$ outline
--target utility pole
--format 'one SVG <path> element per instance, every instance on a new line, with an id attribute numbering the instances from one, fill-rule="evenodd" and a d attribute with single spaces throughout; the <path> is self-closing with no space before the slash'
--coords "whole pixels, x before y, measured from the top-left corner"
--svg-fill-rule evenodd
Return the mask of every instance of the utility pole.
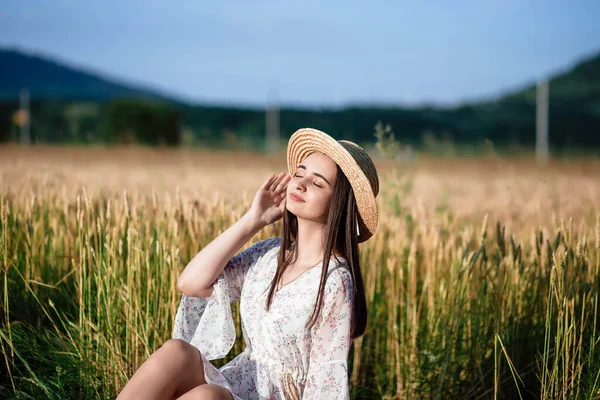
<path id="1" fill-rule="evenodd" d="M 22 89 L 20 93 L 20 114 L 21 118 L 20 131 L 20 144 L 30 144 L 31 140 L 30 129 L 30 119 L 29 104 L 30 98 L 28 89 Z"/>
<path id="2" fill-rule="evenodd" d="M 536 159 L 538 164 L 543 165 L 547 165 L 548 155 L 548 112 L 549 90 L 548 80 L 544 79 L 545 80 L 538 81 L 536 93 Z"/>
<path id="3" fill-rule="evenodd" d="M 279 107 L 276 86 L 270 90 L 267 100 L 266 115 L 266 150 L 269 152 L 274 152 L 278 150 L 280 146 L 280 130 Z"/>

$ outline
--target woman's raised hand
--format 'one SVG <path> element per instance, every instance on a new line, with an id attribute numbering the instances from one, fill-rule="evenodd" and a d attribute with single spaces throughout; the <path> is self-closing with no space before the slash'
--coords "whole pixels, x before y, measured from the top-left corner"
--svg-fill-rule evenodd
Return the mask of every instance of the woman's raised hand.
<path id="1" fill-rule="evenodd" d="M 250 209 L 248 213 L 259 222 L 265 226 L 273 223 L 282 218 L 286 202 L 286 191 L 287 185 L 291 177 L 289 173 L 282 172 L 275 176 L 272 174 L 262 185 L 257 191 Z"/>

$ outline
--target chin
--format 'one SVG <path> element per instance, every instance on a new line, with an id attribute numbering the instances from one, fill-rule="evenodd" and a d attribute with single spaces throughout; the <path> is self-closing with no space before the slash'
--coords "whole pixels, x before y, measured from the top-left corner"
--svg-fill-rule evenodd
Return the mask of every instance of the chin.
<path id="1" fill-rule="evenodd" d="M 293 205 L 287 204 L 286 207 L 288 211 L 299 219 L 312 219 L 311 217 L 306 215 L 306 214 L 303 209 L 298 210 L 295 205 Z"/>
<path id="2" fill-rule="evenodd" d="M 295 211 L 296 208 L 295 205 L 288 203 L 286 203 L 286 209 L 291 213 L 297 216 L 297 213 Z"/>

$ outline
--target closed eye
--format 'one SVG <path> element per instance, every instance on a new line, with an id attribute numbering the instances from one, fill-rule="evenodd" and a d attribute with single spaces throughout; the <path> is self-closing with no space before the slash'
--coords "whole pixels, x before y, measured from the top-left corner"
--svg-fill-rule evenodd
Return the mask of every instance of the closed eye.
<path id="1" fill-rule="evenodd" d="M 316 182 L 313 182 L 314 185 L 320 188 L 322 188 L 322 186 L 317 184 Z M 296 173 L 295 172 L 294 177 L 302 177 L 300 176 Z"/>

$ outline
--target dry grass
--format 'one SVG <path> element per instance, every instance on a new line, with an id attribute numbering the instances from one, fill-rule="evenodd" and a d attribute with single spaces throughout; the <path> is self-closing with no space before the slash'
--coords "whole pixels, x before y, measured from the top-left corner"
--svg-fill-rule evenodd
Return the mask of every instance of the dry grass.
<path id="1" fill-rule="evenodd" d="M 353 346 L 350 362 L 354 398 L 450 398 L 513 398 L 533 396 L 547 398 L 586 398 L 599 390 L 598 301 L 600 266 L 600 161 L 553 161 L 548 168 L 539 168 L 524 159 L 423 159 L 407 167 L 376 159 L 381 181 L 380 224 L 377 234 L 360 249 L 370 311 L 368 331 Z M 260 184 L 269 173 L 285 169 L 285 155 L 121 148 L 117 149 L 0 147 L 0 194 L 3 208 L 0 235 L 3 292 L 1 340 L 5 370 L 1 381 L 7 393 L 44 393 L 51 398 L 112 398 L 146 357 L 169 337 L 179 298 L 175 283 L 179 272 L 198 250 L 243 214 Z M 276 235 L 281 227 L 277 224 L 262 231 L 254 240 Z M 243 349 L 240 338 L 227 360 Z"/>

